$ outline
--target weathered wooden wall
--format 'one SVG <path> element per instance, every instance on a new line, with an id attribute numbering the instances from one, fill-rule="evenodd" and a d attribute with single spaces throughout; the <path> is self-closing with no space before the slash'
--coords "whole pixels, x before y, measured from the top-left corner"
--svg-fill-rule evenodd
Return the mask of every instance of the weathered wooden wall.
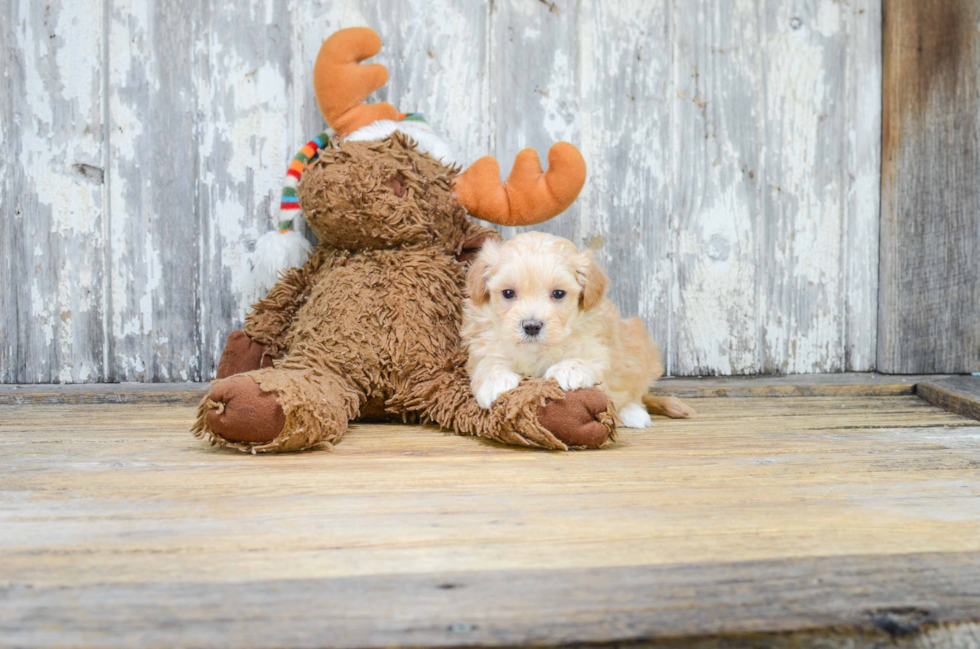
<path id="1" fill-rule="evenodd" d="M 464 0 L 0 0 L 3 71 L 0 102 L 0 382 L 202 380 L 212 376 L 226 332 L 239 325 L 247 305 L 244 267 L 253 241 L 269 227 L 283 171 L 295 148 L 323 129 L 310 82 L 313 60 L 323 38 L 340 27 L 368 24 L 382 34 L 391 81 L 378 97 L 426 115 L 466 162 L 488 153 L 500 158 L 505 174 L 518 149 L 566 139 L 579 145 L 591 168 L 586 190 L 571 211 L 542 227 L 594 248 L 613 276 L 612 296 L 624 312 L 641 314 L 665 353 L 671 374 L 864 371 L 875 367 L 880 136 L 880 0 L 496 0 L 486 3 Z"/>
<path id="2" fill-rule="evenodd" d="M 980 371 L 980 127 L 980 3 L 976 0 L 884 0 L 883 162 L 882 177 L 880 329 L 877 356 L 882 371 L 905 373 Z"/>

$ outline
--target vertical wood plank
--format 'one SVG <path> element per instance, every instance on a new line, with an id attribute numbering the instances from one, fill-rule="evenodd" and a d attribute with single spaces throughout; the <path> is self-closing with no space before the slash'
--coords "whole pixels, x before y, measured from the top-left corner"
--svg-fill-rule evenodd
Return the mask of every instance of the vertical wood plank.
<path id="1" fill-rule="evenodd" d="M 580 197 L 574 240 L 581 246 L 591 248 L 613 279 L 607 296 L 617 304 L 624 317 L 641 315 L 652 338 L 662 347 L 665 358 L 670 359 L 670 300 L 672 239 L 670 225 L 669 185 L 671 165 L 671 112 L 673 104 L 668 90 L 671 82 L 670 8 L 668 0 L 633 0 L 616 3 L 583 2 L 578 16 L 579 51 L 578 55 L 580 147 L 589 167 L 588 181 Z"/>
<path id="2" fill-rule="evenodd" d="M 3 201 L 0 243 L 0 381 L 22 383 L 99 381 L 103 376 L 103 321 L 101 284 L 103 269 L 102 220 L 104 216 L 103 183 L 103 9 L 101 0 L 35 2 L 11 0 L 2 4 L 3 57 L 2 142 Z"/>
<path id="3" fill-rule="evenodd" d="M 199 3 L 180 0 L 107 0 L 109 10 L 110 154 L 109 181 L 111 273 L 110 367 L 107 376 L 114 381 L 182 381 L 208 378 L 202 370 L 201 309 L 203 239 L 197 195 L 201 139 L 197 124 L 196 58 L 203 52 L 198 30 L 203 18 Z"/>
<path id="4" fill-rule="evenodd" d="M 878 368 L 889 373 L 971 372 L 980 370 L 980 151 L 978 124 L 980 117 L 980 48 L 977 43 L 980 8 L 975 0 L 884 0 L 883 75 L 883 155 L 882 159 Z"/>
<path id="5" fill-rule="evenodd" d="M 847 155 L 844 179 L 847 189 L 843 249 L 843 296 L 845 311 L 844 371 L 872 371 L 876 368 L 878 280 L 878 236 L 880 216 L 881 126 L 881 42 L 882 28 L 880 0 L 853 0 L 844 7 L 847 35 L 844 54 L 847 60 L 845 74 Z"/>
<path id="6" fill-rule="evenodd" d="M 768 0 L 759 6 L 764 23 L 763 84 L 759 86 L 764 95 L 763 228 L 757 265 L 762 286 L 759 317 L 763 373 L 837 372 L 843 370 L 845 314 L 841 279 L 847 149 L 844 81 L 846 36 L 843 4 L 834 0 Z"/>
<path id="7" fill-rule="evenodd" d="M 11 155 L 10 138 L 14 128 L 13 99 L 15 50 L 13 46 L 14 6 L 12 0 L 3 0 L 0 4 L 0 71 L 0 148 L 0 280 L 6 286 L 15 286 L 13 255 L 8 253 L 13 246 L 13 211 L 10 207 L 12 187 L 11 178 L 12 173 L 7 162 Z M 13 382 L 16 378 L 14 369 L 23 363 L 18 362 L 19 345 L 15 318 L 19 310 L 17 305 L 20 292 L 15 290 L 0 291 L 0 325 L 0 382 Z"/>
<path id="8" fill-rule="evenodd" d="M 673 2 L 673 80 L 670 96 L 675 108 L 672 127 L 673 185 L 671 204 L 673 214 L 675 269 L 671 362 L 675 375 L 758 373 L 762 368 L 762 294 L 758 254 L 765 235 L 764 193 L 765 95 L 763 91 L 765 35 L 758 4 L 724 0 L 700 0 L 696 2 Z"/>
<path id="9" fill-rule="evenodd" d="M 250 304 L 261 296 L 253 294 L 248 261 L 256 239 L 277 224 L 282 182 L 288 160 L 303 143 L 290 141 L 291 58 L 295 28 L 288 4 L 271 0 L 249 0 L 238 2 L 213 1 L 203 5 L 202 25 L 196 47 L 204 53 L 195 67 L 194 81 L 197 85 L 200 165 L 199 198 L 203 264 L 201 271 L 201 376 L 212 379 L 229 331 L 240 327 Z M 297 81 L 312 94 L 312 82 L 306 78 Z"/>

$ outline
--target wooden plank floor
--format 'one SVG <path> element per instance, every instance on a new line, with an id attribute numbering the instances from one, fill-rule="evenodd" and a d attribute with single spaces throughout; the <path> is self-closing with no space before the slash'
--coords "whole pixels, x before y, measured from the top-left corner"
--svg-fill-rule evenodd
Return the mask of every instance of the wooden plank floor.
<path id="1" fill-rule="evenodd" d="M 358 424 L 334 450 L 259 457 L 206 448 L 187 433 L 194 409 L 178 403 L 0 405 L 0 646 L 502 646 L 598 643 L 682 644 L 698 639 L 736 647 L 765 637 L 766 643 L 819 644 L 835 633 L 858 645 L 912 638 L 936 644 L 980 638 L 980 422 L 940 409 L 912 394 L 889 396 L 690 398 L 700 417 L 687 421 L 656 420 L 652 430 L 624 431 L 616 447 L 596 452 L 556 453 L 522 450 L 447 434 L 433 427 Z"/>

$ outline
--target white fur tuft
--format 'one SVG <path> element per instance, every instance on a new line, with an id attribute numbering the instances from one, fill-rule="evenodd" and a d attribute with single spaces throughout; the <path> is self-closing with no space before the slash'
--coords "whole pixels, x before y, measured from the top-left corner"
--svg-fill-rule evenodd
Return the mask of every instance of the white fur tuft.
<path id="1" fill-rule="evenodd" d="M 653 425 L 652 419 L 644 406 L 634 402 L 627 405 L 618 413 L 622 422 L 622 426 L 628 428 L 651 428 Z"/>
<path id="2" fill-rule="evenodd" d="M 489 409 L 500 395 L 516 388 L 521 383 L 521 376 L 511 371 L 503 369 L 499 369 L 483 380 L 482 384 L 476 391 L 476 397 L 479 405 L 485 409 Z"/>
<path id="3" fill-rule="evenodd" d="M 252 277 L 254 285 L 253 295 L 264 295 L 278 280 L 280 272 L 288 268 L 302 266 L 308 259 L 312 248 L 309 242 L 300 234 L 294 230 L 283 233 L 273 231 L 267 232 L 258 239 L 255 250 L 252 256 Z"/>
<path id="4" fill-rule="evenodd" d="M 455 157 L 447 143 L 434 133 L 427 124 L 405 120 L 401 121 L 379 120 L 356 130 L 344 139 L 351 141 L 370 141 L 382 139 L 397 130 L 409 136 L 416 141 L 419 149 L 431 155 L 436 159 L 448 165 L 455 163 Z"/>

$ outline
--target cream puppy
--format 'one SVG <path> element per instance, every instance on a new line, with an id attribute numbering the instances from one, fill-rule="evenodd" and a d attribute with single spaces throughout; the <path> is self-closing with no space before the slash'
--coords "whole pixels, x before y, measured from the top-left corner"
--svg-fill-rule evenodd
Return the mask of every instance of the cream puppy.
<path id="1" fill-rule="evenodd" d="M 644 428 L 653 425 L 648 411 L 677 418 L 691 417 L 695 412 L 677 399 L 652 397 L 647 390 L 663 372 L 659 353 L 638 317 L 622 321 L 615 305 L 603 297 L 609 280 L 589 251 L 581 252 L 569 241 L 543 232 L 523 233 L 505 243 L 487 241 L 468 272 L 469 297 L 465 303 L 462 336 L 469 352 L 468 369 L 474 394 L 482 408 L 490 408 L 500 395 L 516 387 L 524 377 L 553 377 L 565 391 L 596 386 L 608 395 L 625 427 Z"/>

